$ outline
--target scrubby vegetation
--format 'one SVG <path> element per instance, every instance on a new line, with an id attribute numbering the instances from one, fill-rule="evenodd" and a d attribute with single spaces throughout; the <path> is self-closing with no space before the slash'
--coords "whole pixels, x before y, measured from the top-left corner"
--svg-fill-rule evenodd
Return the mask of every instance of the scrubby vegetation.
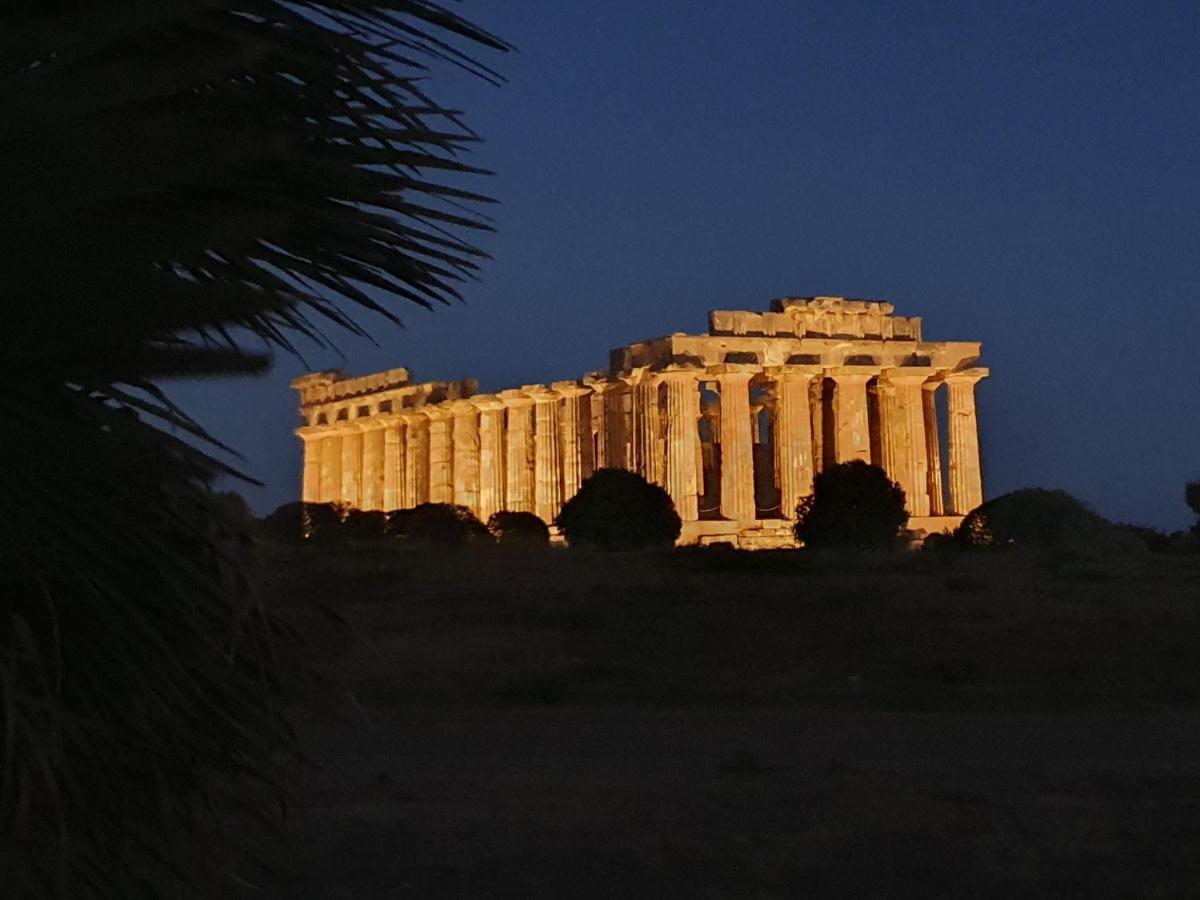
<path id="1" fill-rule="evenodd" d="M 607 550 L 664 547 L 672 547 L 681 532 L 681 521 L 670 497 L 664 489 L 635 473 L 619 469 L 600 469 L 584 482 L 579 492 L 564 505 L 556 521 L 568 544 L 573 547 L 593 547 Z"/>
<path id="2" fill-rule="evenodd" d="M 903 490 L 878 467 L 857 460 L 830 467 L 815 477 L 812 494 L 802 500 L 796 509 L 795 537 L 807 547 L 824 548 L 879 549 L 894 545 L 898 534 L 908 520 Z"/>
<path id="3" fill-rule="evenodd" d="M 550 533 L 547 524 L 535 514 L 527 512 L 500 511 L 491 515 L 487 523 L 487 528 L 499 544 L 506 546 L 520 546 L 527 547 L 548 545 L 550 538 Z"/>

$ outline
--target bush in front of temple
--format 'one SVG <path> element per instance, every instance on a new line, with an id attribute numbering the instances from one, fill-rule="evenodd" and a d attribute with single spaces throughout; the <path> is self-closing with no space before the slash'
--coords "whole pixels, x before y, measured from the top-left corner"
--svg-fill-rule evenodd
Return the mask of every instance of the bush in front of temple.
<path id="1" fill-rule="evenodd" d="M 490 515 L 486 528 L 502 546 L 546 546 L 550 537 L 548 525 L 540 518 L 531 512 L 507 511 L 499 511 Z"/>
<path id="2" fill-rule="evenodd" d="M 414 544 L 429 544 L 447 546 L 459 546 L 471 541 L 482 539 L 491 540 L 491 536 L 487 529 L 468 507 L 444 503 L 424 503 L 412 508 L 396 510 L 387 515 L 386 534 Z"/>
<path id="3" fill-rule="evenodd" d="M 331 503 L 313 503 L 291 502 L 282 505 L 266 516 L 261 522 L 261 534 L 270 539 L 283 542 L 297 542 L 305 540 L 325 540 L 339 537 L 343 515 L 342 507 Z"/>
<path id="4" fill-rule="evenodd" d="M 814 477 L 813 493 L 798 503 L 794 531 L 797 540 L 807 547 L 869 549 L 891 547 L 908 519 L 904 492 L 898 484 L 890 480 L 881 468 L 858 460 L 832 466 Z"/>
<path id="5" fill-rule="evenodd" d="M 635 473 L 620 469 L 605 468 L 597 471 L 583 483 L 578 493 L 565 504 L 555 522 L 571 547 L 589 546 L 607 550 L 620 549 L 665 548 L 674 546 L 681 531 L 681 520 L 668 493 Z"/>

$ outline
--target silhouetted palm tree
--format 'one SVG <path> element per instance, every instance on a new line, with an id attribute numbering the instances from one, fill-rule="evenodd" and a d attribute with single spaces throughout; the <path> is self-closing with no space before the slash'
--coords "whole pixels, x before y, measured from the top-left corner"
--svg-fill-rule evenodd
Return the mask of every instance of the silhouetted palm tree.
<path id="1" fill-rule="evenodd" d="M 186 878 L 197 861 L 178 855 L 197 819 L 224 791 L 260 813 L 262 801 L 238 782 L 264 770 L 280 732 L 265 663 L 264 626 L 241 565 L 244 537 L 209 487 L 224 465 L 204 451 L 204 433 L 154 385 L 165 377 L 261 370 L 273 349 L 290 349 L 297 335 L 321 341 L 320 323 L 361 332 L 349 311 L 357 305 L 394 319 L 397 303 L 434 304 L 454 300 L 483 255 L 462 235 L 489 226 L 463 177 L 480 173 L 463 159 L 475 137 L 460 118 L 425 93 L 423 66 L 437 60 L 497 81 L 469 52 L 507 47 L 501 40 L 424 0 L 291 0 L 0 0 L 0 288 L 6 376 L 0 406 L 0 891 L 7 895 L 125 896 L 154 891 L 171 868 Z"/>

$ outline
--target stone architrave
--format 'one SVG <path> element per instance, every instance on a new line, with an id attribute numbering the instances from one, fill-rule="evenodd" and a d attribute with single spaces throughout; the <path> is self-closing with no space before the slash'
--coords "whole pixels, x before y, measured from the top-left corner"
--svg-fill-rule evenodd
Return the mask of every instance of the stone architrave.
<path id="1" fill-rule="evenodd" d="M 320 488 L 320 503 L 335 503 L 340 500 L 342 487 L 341 480 L 342 456 L 342 436 L 339 432 L 323 437 L 320 441 L 321 465 Z"/>
<path id="2" fill-rule="evenodd" d="M 740 522 L 756 520 L 752 435 L 750 418 L 749 381 L 761 370 L 756 366 L 737 364 L 719 364 L 709 370 L 718 383 L 720 396 L 721 468 L 720 474 L 721 492 L 720 510 L 723 518 Z"/>
<path id="3" fill-rule="evenodd" d="M 321 491 L 321 460 L 322 438 L 308 433 L 301 433 L 303 447 L 302 503 L 320 503 Z"/>
<path id="4" fill-rule="evenodd" d="M 534 399 L 534 430 L 535 510 L 537 515 L 548 523 L 552 523 L 560 511 L 563 501 L 563 485 L 560 447 L 561 435 L 560 412 L 561 397 L 558 392 L 543 386 L 528 386 L 521 389 Z"/>
<path id="5" fill-rule="evenodd" d="M 682 520 L 689 521 L 698 519 L 698 497 L 700 489 L 700 471 L 697 466 L 699 457 L 700 379 L 702 371 L 699 367 L 672 366 L 658 373 L 666 388 L 666 487 Z"/>
<path id="6" fill-rule="evenodd" d="M 469 508 L 477 515 L 479 514 L 480 470 L 480 439 L 477 407 L 468 400 L 452 403 L 453 425 L 453 472 L 455 504 Z"/>
<path id="7" fill-rule="evenodd" d="M 941 382 L 927 380 L 922 387 L 922 404 L 927 464 L 927 480 L 930 509 L 930 515 L 938 516 L 946 514 L 946 507 L 944 496 L 940 433 L 937 410 L 937 392 Z"/>
<path id="8" fill-rule="evenodd" d="M 486 523 L 491 515 L 506 508 L 505 503 L 505 403 L 495 395 L 476 395 L 470 400 L 479 410 L 479 518 Z"/>
<path id="9" fill-rule="evenodd" d="M 811 494 L 815 470 L 810 399 L 811 382 L 822 373 L 819 368 L 793 365 L 766 368 L 766 374 L 775 381 L 775 453 L 776 474 L 780 491 L 780 511 L 783 518 L 792 519 L 801 499 Z"/>
<path id="10" fill-rule="evenodd" d="M 870 430 L 868 416 L 867 382 L 880 373 L 876 368 L 858 366 L 843 366 L 831 370 L 827 373 L 836 383 L 835 404 L 836 429 L 835 448 L 837 462 L 842 463 L 858 460 L 871 463 L 870 440 Z"/>
<path id="11" fill-rule="evenodd" d="M 505 510 L 535 513 L 533 433 L 533 400 L 521 391 L 511 390 L 502 392 L 499 396 L 505 406 L 506 422 L 506 489 Z"/>
<path id="12" fill-rule="evenodd" d="M 361 508 L 361 498 L 363 449 L 363 433 L 361 427 L 354 425 L 344 425 L 342 429 L 342 483 L 339 501 L 352 508 Z"/>
<path id="13" fill-rule="evenodd" d="M 385 430 L 381 422 L 369 420 L 363 427 L 363 462 L 362 491 L 360 509 L 378 511 L 385 509 L 384 500 L 385 460 Z"/>
<path id="14" fill-rule="evenodd" d="M 384 461 L 383 510 L 390 511 L 403 508 L 407 505 L 404 488 L 405 484 L 404 473 L 404 421 L 398 417 L 391 417 L 387 421 L 384 431 Z"/>
<path id="15" fill-rule="evenodd" d="M 989 373 L 986 369 L 977 367 L 968 370 L 948 373 L 943 376 L 948 389 L 948 451 L 951 511 L 959 515 L 965 515 L 983 503 L 982 481 L 975 392 L 975 384 Z"/>
<path id="16" fill-rule="evenodd" d="M 900 484 L 905 493 L 908 511 L 913 518 L 930 516 L 929 478 L 923 403 L 923 386 L 934 373 L 933 368 L 915 367 L 900 367 L 886 370 L 879 380 L 881 404 L 881 437 L 884 449 L 884 467 L 890 478 Z"/>
<path id="17" fill-rule="evenodd" d="M 454 504 L 453 414 L 447 406 L 429 406 L 423 409 L 429 421 L 429 503 Z"/>
<path id="18" fill-rule="evenodd" d="M 563 502 L 575 496 L 585 478 L 592 473 L 591 459 L 592 455 L 590 389 L 571 381 L 555 382 L 551 386 L 562 399 L 560 409 L 560 441 L 562 481 L 562 498 Z"/>
<path id="19" fill-rule="evenodd" d="M 409 507 L 414 507 L 430 501 L 430 422 L 424 412 L 415 411 L 405 416 L 405 449 L 404 456 L 405 468 L 404 489 L 406 502 Z"/>

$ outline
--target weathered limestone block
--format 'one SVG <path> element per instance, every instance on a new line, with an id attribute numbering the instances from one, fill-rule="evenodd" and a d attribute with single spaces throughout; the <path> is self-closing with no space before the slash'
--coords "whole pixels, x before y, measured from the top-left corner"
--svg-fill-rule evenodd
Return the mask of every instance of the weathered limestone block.
<path id="1" fill-rule="evenodd" d="M 454 504 L 453 446 L 452 423 L 453 415 L 449 408 L 442 406 L 431 406 L 424 409 L 429 421 L 429 502 Z"/>
<path id="2" fill-rule="evenodd" d="M 430 421 L 424 413 L 415 411 L 406 416 L 404 459 L 405 463 L 405 499 L 408 507 L 416 506 L 430 501 Z"/>
<path id="3" fill-rule="evenodd" d="M 560 394 L 542 386 L 529 386 L 522 389 L 534 399 L 535 501 L 535 513 L 547 523 L 553 522 L 561 508 L 563 500 L 562 468 L 560 450 L 561 431 L 560 416 Z"/>
<path id="4" fill-rule="evenodd" d="M 767 369 L 767 374 L 775 380 L 775 437 L 776 475 L 780 491 L 780 513 L 782 518 L 793 518 L 800 500 L 811 493 L 815 471 L 810 394 L 813 379 L 820 376 L 821 370 L 815 367 L 781 366 Z"/>
<path id="5" fill-rule="evenodd" d="M 342 437 L 340 433 L 332 433 L 320 439 L 321 451 L 321 483 L 319 503 L 334 503 L 340 501 L 342 486 L 341 481 L 342 451 L 341 447 Z"/>
<path id="6" fill-rule="evenodd" d="M 505 403 L 495 395 L 477 395 L 470 400 L 479 410 L 479 469 L 480 475 L 478 516 L 486 523 L 490 516 L 505 508 L 505 462 L 506 452 L 505 419 Z"/>
<path id="7" fill-rule="evenodd" d="M 955 514 L 964 515 L 980 505 L 983 499 L 977 417 L 975 398 L 975 384 L 988 374 L 986 369 L 974 368 L 963 372 L 948 373 L 944 377 L 948 391 L 949 476 L 951 509 Z"/>
<path id="8" fill-rule="evenodd" d="M 836 421 L 835 449 L 837 462 L 842 463 L 856 459 L 871 463 L 870 442 L 866 384 L 878 371 L 857 366 L 843 366 L 827 373 L 835 381 L 834 410 Z"/>
<path id="9" fill-rule="evenodd" d="M 753 521 L 756 517 L 753 476 L 753 450 L 750 418 L 749 383 L 758 370 L 755 366 L 733 364 L 723 364 L 710 369 L 719 386 L 721 410 L 721 515 L 726 519 L 737 521 Z"/>
<path id="10" fill-rule="evenodd" d="M 404 427 L 403 420 L 397 417 L 388 418 L 384 433 L 384 464 L 383 509 L 387 511 L 403 508 L 408 505 L 405 494 L 404 461 Z"/>
<path id="11" fill-rule="evenodd" d="M 302 434 L 303 454 L 302 502 L 307 503 L 320 503 L 321 489 L 321 461 L 322 439 L 314 434 Z"/>
<path id="12" fill-rule="evenodd" d="M 477 408 L 469 401 L 456 401 L 451 407 L 453 418 L 453 472 L 455 504 L 469 508 L 478 516 L 480 503 L 480 440 Z"/>
<path id="13" fill-rule="evenodd" d="M 342 464 L 341 468 L 342 482 L 339 501 L 353 508 L 361 508 L 362 463 L 363 433 L 357 425 L 343 426 L 342 441 Z"/>
<path id="14" fill-rule="evenodd" d="M 689 521 L 698 519 L 698 499 L 700 483 L 700 470 L 697 465 L 700 455 L 699 427 L 700 409 L 699 378 L 703 371 L 697 368 L 669 368 L 660 374 L 666 385 L 666 487 L 682 520 Z"/>
<path id="15" fill-rule="evenodd" d="M 505 508 L 512 511 L 535 513 L 534 467 L 533 400 L 518 390 L 503 391 L 499 396 L 505 405 L 506 423 L 506 491 Z"/>
<path id="16" fill-rule="evenodd" d="M 361 508 L 365 510 L 384 510 L 385 452 L 385 432 L 382 424 L 368 420 L 368 424 L 363 425 L 363 472 Z"/>
<path id="17" fill-rule="evenodd" d="M 590 403 L 591 389 L 570 381 L 554 382 L 552 386 L 562 399 L 560 410 L 560 444 L 562 464 L 562 496 L 564 503 L 577 493 L 583 481 L 592 472 L 591 407 Z"/>

